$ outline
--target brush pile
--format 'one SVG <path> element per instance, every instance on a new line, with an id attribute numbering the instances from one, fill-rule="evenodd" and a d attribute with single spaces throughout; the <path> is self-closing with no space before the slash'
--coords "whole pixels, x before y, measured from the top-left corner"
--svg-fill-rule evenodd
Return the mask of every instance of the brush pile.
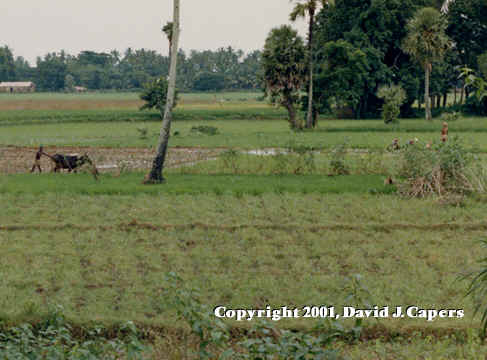
<path id="1" fill-rule="evenodd" d="M 425 197 L 431 195 L 444 196 L 454 194 L 466 194 L 476 192 L 484 192 L 486 188 L 486 178 L 485 170 L 475 161 L 475 157 L 466 150 L 457 136 L 445 141 L 425 144 L 418 141 L 412 141 L 400 149 L 399 171 L 398 176 L 406 180 L 399 185 L 399 193 L 411 197 Z"/>

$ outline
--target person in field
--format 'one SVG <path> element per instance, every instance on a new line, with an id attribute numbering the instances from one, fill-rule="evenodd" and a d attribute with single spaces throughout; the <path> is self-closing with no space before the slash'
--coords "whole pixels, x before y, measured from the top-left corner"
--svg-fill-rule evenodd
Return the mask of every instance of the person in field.
<path id="1" fill-rule="evenodd" d="M 442 142 L 446 142 L 448 138 L 448 124 L 445 122 L 443 122 L 443 127 L 441 133 L 441 138 Z"/>
<path id="2" fill-rule="evenodd" d="M 43 172 L 42 171 L 40 164 L 41 155 L 43 154 L 43 146 L 41 145 L 36 153 L 35 158 L 35 160 L 30 172 L 33 173 L 37 167 L 37 170 L 38 168 L 39 172 Z"/>

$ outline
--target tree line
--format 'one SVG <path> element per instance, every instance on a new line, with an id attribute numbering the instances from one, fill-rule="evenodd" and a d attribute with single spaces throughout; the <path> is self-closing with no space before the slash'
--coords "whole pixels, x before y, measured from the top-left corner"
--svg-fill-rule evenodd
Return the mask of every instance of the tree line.
<path id="1" fill-rule="evenodd" d="M 141 49 L 128 49 L 122 54 L 115 50 L 107 53 L 90 51 L 83 51 L 77 55 L 71 55 L 64 51 L 49 53 L 42 57 L 37 58 L 35 67 L 31 66 L 22 56 L 15 57 L 12 51 L 8 46 L 0 47 L 0 81 L 35 81 L 38 90 L 45 91 L 70 91 L 77 85 L 92 90 L 137 90 L 143 88 L 145 84 L 161 77 L 165 77 L 169 74 L 170 57 L 162 55 L 153 50 Z M 227 47 L 215 50 L 191 51 L 187 54 L 183 51 L 178 51 L 178 63 L 177 86 L 180 91 L 206 91 L 233 90 L 239 89 L 246 90 L 260 89 L 260 82 L 259 77 L 261 52 L 257 50 L 246 54 L 241 50 Z"/>
<path id="2" fill-rule="evenodd" d="M 266 93 L 276 102 L 288 109 L 291 128 L 312 127 L 316 124 L 317 114 L 327 111 L 332 106 L 346 115 L 358 118 L 377 117 L 384 105 L 384 100 L 377 94 L 382 86 L 398 86 L 406 92 L 406 98 L 400 109 L 402 116 L 417 116 L 417 111 L 413 104 L 426 104 L 426 118 L 431 118 L 428 108 L 446 106 L 448 94 L 453 91 L 456 99 L 459 88 L 458 103 L 462 103 L 473 89 L 467 86 L 459 76 L 462 68 L 468 67 L 486 78 L 487 60 L 487 2 L 483 0 L 312 0 L 290 0 L 296 4 L 289 20 L 301 17 L 308 19 L 309 25 L 307 42 L 289 24 L 271 30 L 266 41 L 263 53 L 263 64 Z M 306 123 L 295 116 L 298 109 L 306 111 Z"/>

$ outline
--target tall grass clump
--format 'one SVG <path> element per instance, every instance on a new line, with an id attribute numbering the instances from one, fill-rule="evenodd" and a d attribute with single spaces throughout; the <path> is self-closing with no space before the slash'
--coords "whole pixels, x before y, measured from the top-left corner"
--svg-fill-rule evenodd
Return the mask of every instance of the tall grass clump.
<path id="1" fill-rule="evenodd" d="M 348 140 L 334 147 L 331 152 L 330 167 L 332 175 L 349 175 L 350 171 L 349 167 L 345 161 L 345 157 L 347 152 L 348 144 Z"/>
<path id="2" fill-rule="evenodd" d="M 314 149 L 312 147 L 305 145 L 298 145 L 292 141 L 288 143 L 287 148 L 288 153 L 294 158 L 292 172 L 297 175 L 302 174 L 309 174 L 314 173 L 316 169 Z"/>
<path id="3" fill-rule="evenodd" d="M 446 141 L 425 144 L 419 141 L 412 141 L 401 149 L 400 157 L 399 176 L 406 180 L 398 187 L 402 194 L 413 197 L 424 197 L 434 194 L 441 196 L 451 194 L 464 194 L 476 192 L 485 192 L 485 170 L 476 164 L 474 156 L 467 151 L 458 137 L 454 137 Z"/>

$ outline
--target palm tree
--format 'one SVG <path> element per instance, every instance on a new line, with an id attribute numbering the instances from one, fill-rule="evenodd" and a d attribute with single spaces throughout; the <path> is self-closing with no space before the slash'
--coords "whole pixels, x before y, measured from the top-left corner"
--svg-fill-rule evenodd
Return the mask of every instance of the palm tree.
<path id="1" fill-rule="evenodd" d="M 162 33 L 163 31 L 166 35 L 168 39 L 169 43 L 169 58 L 171 58 L 172 41 L 173 33 L 173 22 L 168 21 L 162 28 Z"/>
<path id="2" fill-rule="evenodd" d="M 441 60 L 445 54 L 450 45 L 450 41 L 445 32 L 446 31 L 447 23 L 445 19 L 437 9 L 427 7 L 419 10 L 412 19 L 408 22 L 407 27 L 408 32 L 402 47 L 404 52 L 408 54 L 424 68 L 425 74 L 425 97 L 426 119 L 431 121 L 431 105 L 429 93 L 430 77 L 433 62 Z"/>
<path id="3" fill-rule="evenodd" d="M 309 17 L 308 44 L 308 55 L 309 77 L 308 102 L 308 107 L 306 124 L 306 128 L 310 128 L 313 127 L 313 54 L 312 50 L 313 40 L 313 32 L 315 20 L 315 15 L 318 9 L 319 5 L 325 6 L 330 2 L 327 0 L 306 0 L 303 2 L 298 1 L 290 15 L 290 20 L 294 22 L 299 18 L 304 18 Z"/>
<path id="4" fill-rule="evenodd" d="M 156 155 L 153 161 L 152 168 L 144 182 L 146 184 L 155 184 L 165 182 L 162 173 L 170 135 L 170 131 L 175 94 L 176 78 L 177 62 L 178 46 L 179 34 L 180 0 L 174 0 L 174 7 L 173 24 L 171 38 L 171 42 L 172 46 L 171 51 L 169 81 L 166 105 L 160 133 L 157 151 Z"/>

